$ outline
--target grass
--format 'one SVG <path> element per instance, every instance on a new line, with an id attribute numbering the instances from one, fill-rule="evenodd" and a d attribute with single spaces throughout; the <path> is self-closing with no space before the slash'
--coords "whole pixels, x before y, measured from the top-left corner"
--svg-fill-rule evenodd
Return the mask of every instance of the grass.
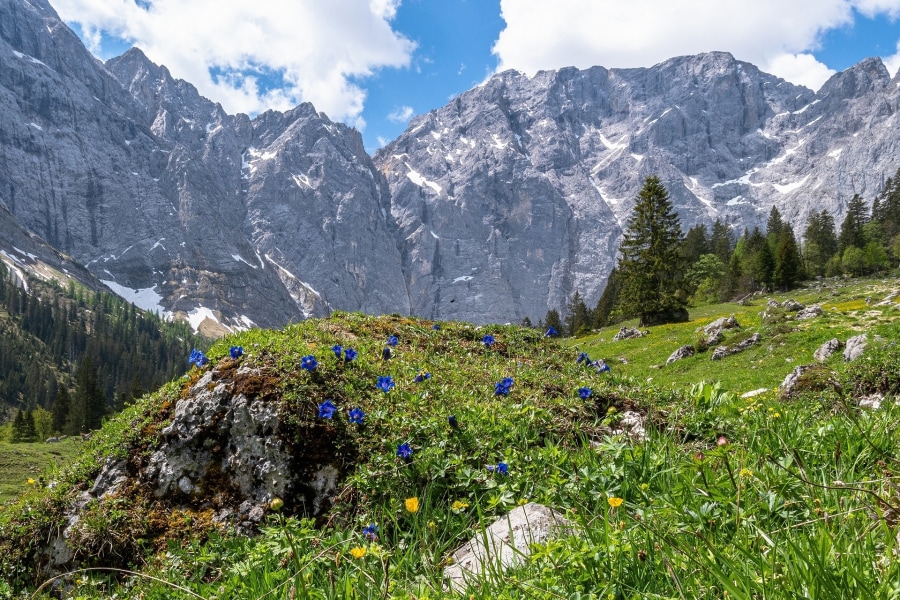
<path id="1" fill-rule="evenodd" d="M 755 297 L 747 304 L 710 305 L 691 309 L 691 322 L 653 327 L 649 336 L 613 342 L 620 325 L 605 328 L 592 334 L 568 341 L 572 346 L 587 353 L 594 359 L 603 358 L 617 373 L 660 386 L 683 387 L 703 380 L 718 381 L 726 388 L 739 394 L 763 388 L 776 389 L 795 366 L 812 363 L 814 350 L 833 337 L 842 341 L 864 332 L 886 338 L 896 338 L 900 305 L 873 306 L 893 290 L 900 289 L 900 283 L 893 279 L 828 281 L 789 293 Z M 666 360 L 673 351 L 686 344 L 696 345 L 699 335 L 697 330 L 720 317 L 734 315 L 742 328 L 726 333 L 725 346 L 759 331 L 763 336 L 763 342 L 742 353 L 715 362 L 710 360 L 712 349 L 665 366 Z M 763 324 L 761 316 L 769 299 L 782 301 L 791 298 L 805 305 L 818 304 L 825 310 L 822 317 L 804 321 L 786 320 L 773 324 Z M 842 360 L 837 354 L 828 363 Z M 871 306 L 866 304 L 865 298 L 872 298 Z M 637 327 L 636 321 L 623 324 Z"/>
<path id="2" fill-rule="evenodd" d="M 210 350 L 211 368 L 229 372 L 228 346 L 239 343 L 247 351 L 240 365 L 262 368 L 271 377 L 251 383 L 280 407 L 287 432 L 301 440 L 330 440 L 344 470 L 341 489 L 331 509 L 320 519 L 305 518 L 295 497 L 269 512 L 257 536 L 248 537 L 210 523 L 204 497 L 179 505 L 149 498 L 138 486 L 108 500 L 87 505 L 73 543 L 89 558 L 85 565 L 121 570 L 78 570 L 53 581 L 58 594 L 80 598 L 436 598 L 449 596 L 442 575 L 452 551 L 519 504 L 536 501 L 562 511 L 575 526 L 572 535 L 533 546 L 531 555 L 513 570 L 489 569 L 463 595 L 476 598 L 900 598 L 897 527 L 900 516 L 898 405 L 891 400 L 900 389 L 900 353 L 895 308 L 874 309 L 863 298 L 881 299 L 896 281 L 843 282 L 838 290 L 802 290 L 792 295 L 804 304 L 822 300 L 828 316 L 806 323 L 761 324 L 762 298 L 749 307 L 726 305 L 693 310 L 693 323 L 653 328 L 643 340 L 611 343 L 612 328 L 585 338 L 558 342 L 521 328 L 431 322 L 414 319 L 338 314 L 324 321 L 309 321 L 275 332 L 254 330 L 222 341 Z M 0 594 L 36 589 L 48 576 L 37 571 L 42 543 L 60 529 L 67 509 L 109 456 L 137 458 L 152 453 L 175 404 L 187 401 L 200 370 L 137 402 L 101 430 L 78 461 L 53 476 L 54 487 L 36 485 L 0 511 Z M 787 400 L 773 390 L 794 365 L 808 362 L 820 341 L 864 331 L 885 337 L 854 364 L 832 359 L 825 365 L 841 388 L 803 391 Z M 696 339 L 696 327 L 733 312 L 747 333 L 762 333 L 761 348 L 713 362 L 707 353 L 659 368 L 674 348 Z M 643 413 L 649 437 L 638 442 L 616 431 L 626 409 Z M 574 361 L 580 350 L 608 359 L 614 371 L 600 374 Z M 890 398 L 877 412 L 857 408 L 857 397 L 880 390 Z M 344 365 L 329 354 L 334 342 L 359 350 L 359 359 Z M 318 404 L 333 398 L 339 419 L 318 419 Z M 345 412 L 356 405 L 366 412 L 364 426 L 348 423 Z M 380 359 L 388 335 L 401 339 L 390 361 Z M 387 394 L 374 387 L 378 376 L 391 375 L 396 384 Z M 506 376 L 515 379 L 508 395 L 495 395 L 495 383 Z M 314 354 L 320 363 L 314 374 L 299 368 L 302 357 Z M 398 458 L 396 450 L 405 441 L 414 449 L 411 462 Z M 763 387 L 771 391 L 743 399 L 742 392 Z M 488 349 L 481 340 L 486 333 L 498 340 Z M 377 540 L 363 532 L 368 525 L 377 527 Z M 496 472 L 499 462 L 509 465 L 507 476 Z M 422 368 L 433 377 L 413 382 Z M 579 397 L 578 388 L 590 387 L 591 397 Z M 461 427 L 449 426 L 450 413 Z"/>
<path id="3" fill-rule="evenodd" d="M 58 443 L 24 443 L 16 444 L 0 443 L 0 504 L 10 501 L 21 493 L 30 480 L 34 480 L 35 484 L 45 483 L 48 476 L 48 468 L 50 473 L 71 462 L 82 450 L 82 442 L 73 438 L 68 438 Z"/>

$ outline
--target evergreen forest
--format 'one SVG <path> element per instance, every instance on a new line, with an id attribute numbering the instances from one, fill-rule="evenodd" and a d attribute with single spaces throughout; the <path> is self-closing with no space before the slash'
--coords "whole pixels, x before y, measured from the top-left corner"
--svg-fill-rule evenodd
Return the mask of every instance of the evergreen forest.
<path id="1" fill-rule="evenodd" d="M 0 423 L 7 422 L 0 430 L 0 438 L 15 442 L 43 441 L 46 436 L 85 432 L 98 428 L 104 417 L 119 410 L 133 399 L 153 390 L 188 370 L 187 358 L 192 347 L 202 347 L 203 342 L 195 337 L 188 324 L 163 321 L 159 316 L 141 310 L 111 293 L 90 291 L 72 282 L 64 289 L 56 283 L 29 278 L 24 284 L 0 262 Z"/>

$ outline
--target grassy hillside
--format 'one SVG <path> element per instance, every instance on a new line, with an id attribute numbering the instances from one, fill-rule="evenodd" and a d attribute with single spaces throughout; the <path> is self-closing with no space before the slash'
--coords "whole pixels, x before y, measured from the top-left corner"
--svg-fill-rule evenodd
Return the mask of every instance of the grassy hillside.
<path id="1" fill-rule="evenodd" d="M 208 352 L 212 363 L 142 399 L 102 429 L 78 462 L 0 510 L 0 576 L 9 588 L 36 588 L 46 577 L 35 572 L 41 544 L 60 527 L 67 506 L 92 481 L 106 457 L 145 457 L 158 443 L 156 436 L 193 382 L 209 369 L 234 370 L 227 355 L 231 344 L 245 347 L 241 365 L 266 374 L 253 384 L 269 396 L 300 440 L 329 439 L 346 470 L 332 509 L 319 521 L 304 519 L 296 498 L 274 504 L 256 537 L 245 537 L 209 521 L 217 490 L 177 506 L 137 488 L 89 506 L 70 540 L 89 566 L 137 569 L 141 574 L 79 570 L 55 582 L 72 597 L 211 598 L 435 598 L 448 595 L 442 573 L 454 549 L 519 504 L 538 501 L 562 512 L 576 525 L 571 536 L 535 546 L 523 565 L 511 571 L 490 570 L 466 591 L 475 598 L 900 598 L 897 528 L 900 505 L 897 483 L 900 408 L 891 400 L 900 388 L 897 305 L 872 306 L 898 284 L 880 279 L 794 293 L 800 302 L 822 301 L 826 316 L 807 322 L 758 320 L 766 300 L 694 310 L 692 323 L 654 328 L 643 339 L 612 343 L 613 329 L 580 340 L 552 340 L 533 330 L 345 314 L 293 325 L 281 331 L 250 331 L 219 342 Z M 696 327 L 733 312 L 743 327 L 723 343 L 760 331 L 760 348 L 714 362 L 710 351 L 661 368 L 674 348 L 697 339 Z M 861 331 L 880 336 L 854 364 L 834 358 L 791 399 L 782 399 L 774 389 L 795 365 L 809 362 L 820 341 Z M 622 414 L 640 413 L 649 434 L 643 441 L 622 432 Z M 608 361 L 613 371 L 602 374 L 576 361 L 580 351 Z M 859 409 L 858 399 L 875 391 L 889 394 L 879 410 Z M 338 361 L 330 349 L 336 343 L 360 353 L 353 362 Z M 399 338 L 390 360 L 382 359 L 382 350 L 391 335 Z M 332 420 L 319 416 L 327 398 L 338 407 Z M 363 424 L 351 423 L 347 411 L 359 407 L 365 414 Z M 301 369 L 304 356 L 317 358 L 315 372 Z M 383 392 L 375 382 L 390 375 L 395 386 Z M 743 400 L 738 394 L 764 387 L 771 391 Z M 403 443 L 413 452 L 407 461 L 397 455 Z M 723 381 L 722 385 L 696 385 L 702 379 Z"/>
<path id="2" fill-rule="evenodd" d="M 900 298 L 882 305 L 877 305 L 892 292 L 900 291 L 900 283 L 895 279 L 868 279 L 864 280 L 826 280 L 789 293 L 760 295 L 747 299 L 744 304 L 734 303 L 697 307 L 690 310 L 691 322 L 653 327 L 647 337 L 612 341 L 622 324 L 600 330 L 593 335 L 567 341 L 593 358 L 603 358 L 617 373 L 661 385 L 684 387 L 702 380 L 719 381 L 725 388 L 738 394 L 762 388 L 775 389 L 796 365 L 812 363 L 815 350 L 833 337 L 842 340 L 864 333 L 896 340 L 896 320 L 900 313 Z M 711 361 L 712 349 L 666 366 L 666 360 L 675 349 L 687 344 L 696 345 L 700 336 L 698 329 L 720 317 L 733 315 L 742 327 L 727 332 L 723 345 L 733 344 L 757 332 L 762 334 L 762 342 L 746 351 L 719 361 Z M 789 311 L 770 310 L 774 318 L 763 324 L 762 316 L 769 300 L 781 302 L 791 299 L 805 305 L 819 304 L 825 313 L 822 317 L 800 321 L 794 319 Z M 842 361 L 838 353 L 829 360 L 829 364 Z M 637 327 L 636 320 L 623 325 Z"/>
<path id="3" fill-rule="evenodd" d="M 71 463 L 83 449 L 80 438 L 68 438 L 59 443 L 24 443 L 16 444 L 0 443 L 0 504 L 10 500 L 22 493 L 28 486 L 45 484 L 53 472 Z"/>

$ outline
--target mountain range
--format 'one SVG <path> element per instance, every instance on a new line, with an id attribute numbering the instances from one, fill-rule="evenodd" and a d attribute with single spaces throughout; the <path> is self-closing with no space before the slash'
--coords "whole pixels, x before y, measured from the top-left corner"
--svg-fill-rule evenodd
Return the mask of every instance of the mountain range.
<path id="1" fill-rule="evenodd" d="M 666 185 L 684 228 L 721 218 L 738 231 L 764 223 L 774 205 L 800 234 L 810 211 L 827 209 L 840 221 L 854 193 L 870 201 L 900 165 L 896 132 L 900 81 L 875 57 L 834 75 L 818 92 L 791 84 L 721 52 L 674 58 L 649 68 L 542 71 L 531 77 L 515 71 L 501 72 L 434 111 L 413 118 L 406 132 L 370 157 L 358 132 L 303 104 L 287 112 L 231 115 L 134 48 L 104 63 L 93 57 L 45 0 L 0 0 L 0 257 L 11 267 L 49 277 L 73 277 L 90 286 L 106 286 L 139 306 L 187 320 L 202 334 L 220 335 L 236 328 L 275 326 L 337 310 L 403 314 L 480 323 L 537 320 L 550 309 L 561 309 L 577 289 L 589 303 L 599 298 L 615 260 L 624 225 L 646 176 L 657 175 Z"/>

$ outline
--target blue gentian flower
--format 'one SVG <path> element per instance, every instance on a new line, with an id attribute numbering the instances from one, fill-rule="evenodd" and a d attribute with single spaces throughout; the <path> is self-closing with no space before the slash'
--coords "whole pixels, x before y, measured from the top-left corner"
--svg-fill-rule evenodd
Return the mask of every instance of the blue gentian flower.
<path id="1" fill-rule="evenodd" d="M 239 358 L 243 355 L 243 347 L 239 346 L 231 346 L 229 351 L 230 353 L 230 357 L 235 360 Z"/>
<path id="2" fill-rule="evenodd" d="M 428 372 L 421 370 L 414 379 L 414 382 L 419 383 L 431 378 L 433 376 Z"/>
<path id="3" fill-rule="evenodd" d="M 438 331 L 440 328 L 438 324 L 434 324 L 432 328 L 433 330 Z"/>
<path id="4" fill-rule="evenodd" d="M 390 375 L 386 376 L 379 376 L 377 382 L 376 387 L 380 389 L 386 393 L 395 387 L 395 385 Z"/>
<path id="5" fill-rule="evenodd" d="M 373 523 L 371 523 L 362 529 L 362 532 L 367 541 L 375 541 L 379 538 L 377 534 L 379 527 Z"/>
<path id="6" fill-rule="evenodd" d="M 508 396 L 513 382 L 512 378 L 507 377 L 503 380 L 495 383 L 495 395 L 499 395 Z"/>
<path id="7" fill-rule="evenodd" d="M 559 336 L 557 331 L 554 327 L 550 326 L 547 330 L 545 334 L 545 337 Z"/>
<path id="8" fill-rule="evenodd" d="M 388 339 L 387 344 L 392 347 L 396 346 L 397 345 L 399 341 L 397 337 L 393 335 L 391 335 Z"/>
<path id="9" fill-rule="evenodd" d="M 576 363 L 579 364 L 584 363 L 589 365 L 591 362 L 591 360 L 589 356 L 586 352 L 580 352 L 577 359 Z"/>
<path id="10" fill-rule="evenodd" d="M 358 424 L 362 424 L 364 419 L 365 414 L 358 406 L 348 412 L 349 419 L 350 423 Z"/>
<path id="11" fill-rule="evenodd" d="M 199 368 L 205 366 L 209 361 L 208 359 L 202 351 L 196 349 L 192 349 L 188 362 L 194 364 Z"/>
<path id="12" fill-rule="evenodd" d="M 352 362 L 356 358 L 358 354 L 356 350 L 352 348 L 348 348 L 344 350 L 344 357 L 345 362 Z"/>
<path id="13" fill-rule="evenodd" d="M 341 358 L 342 350 L 342 346 L 339 344 L 335 344 L 331 349 L 334 353 L 339 360 Z"/>
<path id="14" fill-rule="evenodd" d="M 333 400 L 327 398 L 325 402 L 318 405 L 319 412 L 318 415 L 319 418 L 332 419 L 333 416 L 337 409 L 336 405 L 331 401 Z"/>
<path id="15" fill-rule="evenodd" d="M 496 472 L 502 475 L 508 475 L 508 466 L 507 464 L 503 462 L 499 462 L 496 467 Z"/>
<path id="16" fill-rule="evenodd" d="M 598 373 L 606 372 L 610 372 L 611 370 L 608 364 L 602 359 L 597 360 L 592 362 L 591 365 L 593 367 L 597 370 Z"/>
<path id="17" fill-rule="evenodd" d="M 495 338 L 491 335 L 489 334 L 484 336 L 482 340 L 486 347 L 490 347 L 494 344 L 495 340 Z"/>
<path id="18" fill-rule="evenodd" d="M 586 399 L 590 397 L 592 394 L 592 389 L 587 387 L 581 387 L 578 391 L 579 395 L 582 399 Z"/>
<path id="19" fill-rule="evenodd" d="M 396 453 L 398 457 L 408 462 L 412 459 L 413 451 L 409 443 L 405 442 L 399 445 Z"/>
<path id="20" fill-rule="evenodd" d="M 385 360 L 389 360 L 391 357 L 391 350 L 390 348 L 386 346 L 383 350 L 382 355 L 382 359 Z"/>
<path id="21" fill-rule="evenodd" d="M 315 370 L 318 365 L 318 363 L 313 355 L 309 355 L 301 358 L 301 369 L 307 370 L 311 372 Z"/>
<path id="22" fill-rule="evenodd" d="M 448 424 L 449 424 L 451 428 L 458 429 L 459 425 L 458 421 L 455 415 L 449 415 L 448 418 Z"/>

